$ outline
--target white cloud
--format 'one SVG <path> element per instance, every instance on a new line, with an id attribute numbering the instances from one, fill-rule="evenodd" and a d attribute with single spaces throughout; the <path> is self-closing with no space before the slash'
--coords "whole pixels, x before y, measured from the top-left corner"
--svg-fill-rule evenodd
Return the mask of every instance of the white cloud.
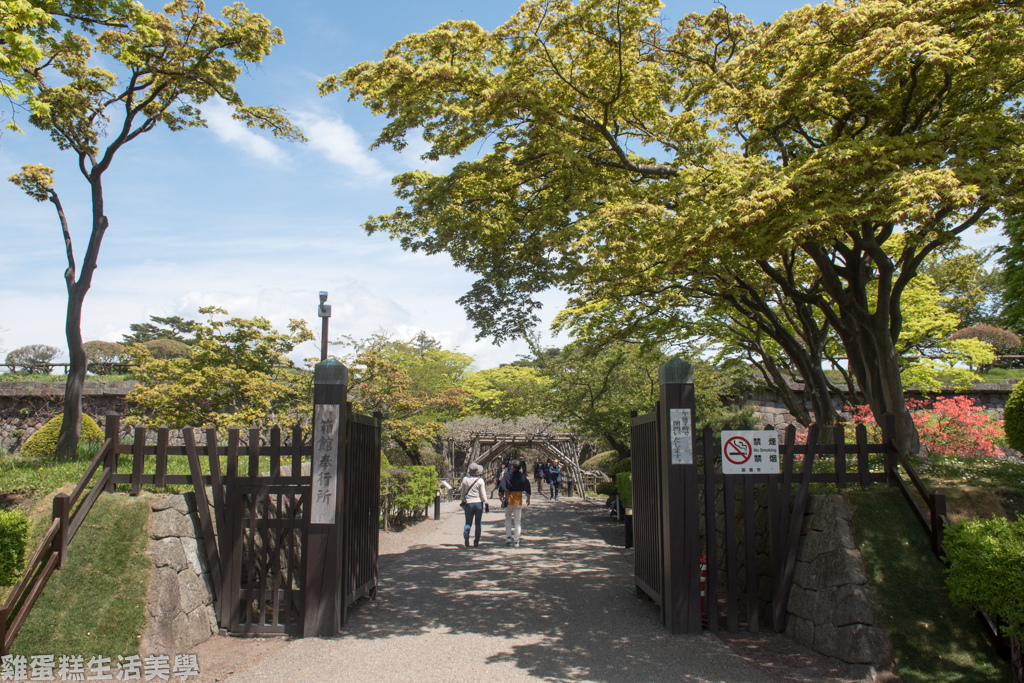
<path id="1" fill-rule="evenodd" d="M 281 162 L 286 158 L 284 153 L 271 141 L 250 129 L 241 122 L 232 118 L 232 108 L 220 99 L 214 99 L 205 104 L 203 108 L 203 114 L 209 128 L 223 142 L 239 147 L 249 154 L 276 164 Z"/>
<path id="2" fill-rule="evenodd" d="M 309 147 L 320 152 L 330 161 L 344 167 L 360 178 L 372 182 L 389 181 L 391 176 L 378 159 L 371 155 L 366 144 L 355 129 L 339 118 L 328 118 L 312 113 L 298 113 L 294 117 L 309 140 Z"/>

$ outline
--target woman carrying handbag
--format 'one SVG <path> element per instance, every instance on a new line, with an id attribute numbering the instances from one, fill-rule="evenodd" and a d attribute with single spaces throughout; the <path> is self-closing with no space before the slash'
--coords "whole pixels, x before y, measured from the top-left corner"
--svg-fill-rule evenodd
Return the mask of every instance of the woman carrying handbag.
<path id="1" fill-rule="evenodd" d="M 486 500 L 486 485 L 482 476 L 483 472 L 482 466 L 477 463 L 471 463 L 468 469 L 469 473 L 462 481 L 460 488 L 461 505 L 465 513 L 464 542 L 466 547 L 469 547 L 469 536 L 471 528 L 475 522 L 475 534 L 474 547 L 478 547 L 481 535 L 482 516 Z"/>

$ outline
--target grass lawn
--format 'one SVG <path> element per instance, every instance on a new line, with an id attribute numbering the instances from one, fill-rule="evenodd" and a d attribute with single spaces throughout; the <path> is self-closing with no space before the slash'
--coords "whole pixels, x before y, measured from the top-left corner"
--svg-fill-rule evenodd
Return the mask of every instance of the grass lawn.
<path id="1" fill-rule="evenodd" d="M 846 494 L 855 508 L 854 529 L 869 577 L 879 598 L 879 616 L 893 649 L 897 672 L 905 683 L 946 682 L 996 682 L 1009 680 L 1010 668 L 987 639 L 979 622 L 971 611 L 953 606 L 949 600 L 943 578 L 943 567 L 931 551 L 927 536 L 899 492 L 893 488 L 875 486 L 869 491 L 852 490 Z"/>
<path id="2" fill-rule="evenodd" d="M 136 498 L 105 494 L 100 496 L 69 547 L 68 557 L 64 568 L 54 573 L 14 643 L 11 653 L 29 656 L 39 654 L 82 654 L 87 660 L 94 655 L 110 656 L 138 654 L 139 640 L 145 625 L 145 605 L 152 563 L 146 554 L 150 497 L 145 495 Z M 48 516 L 44 513 L 41 520 L 44 530 Z M 38 517 L 32 526 L 38 526 Z"/>

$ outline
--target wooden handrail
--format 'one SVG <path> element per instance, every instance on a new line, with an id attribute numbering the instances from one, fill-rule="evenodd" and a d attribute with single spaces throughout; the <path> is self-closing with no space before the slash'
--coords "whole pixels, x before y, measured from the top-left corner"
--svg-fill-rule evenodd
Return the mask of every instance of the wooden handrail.
<path id="1" fill-rule="evenodd" d="M 79 497 L 84 489 L 95 473 L 100 463 L 108 456 L 108 449 L 114 445 L 111 440 L 106 439 L 94 459 L 82 477 L 71 495 L 71 506 L 74 507 Z"/>

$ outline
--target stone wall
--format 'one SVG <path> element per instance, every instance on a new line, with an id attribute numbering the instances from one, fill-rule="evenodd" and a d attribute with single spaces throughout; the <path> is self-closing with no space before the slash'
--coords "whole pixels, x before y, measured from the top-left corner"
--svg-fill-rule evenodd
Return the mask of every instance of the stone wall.
<path id="1" fill-rule="evenodd" d="M 741 398 L 740 405 L 753 409 L 757 425 L 771 425 L 781 431 L 791 424 L 801 427 L 777 393 L 763 389 L 749 391 Z M 1003 412 L 1010 393 L 1018 380 L 1008 380 L 1004 383 L 992 384 L 975 384 L 970 391 L 961 392 L 972 399 L 976 405 L 982 406 L 989 415 L 995 419 L 1003 420 Z M 943 391 L 927 396 L 914 389 L 907 389 L 904 396 L 909 400 L 922 400 L 945 396 L 961 395 L 952 391 Z M 847 420 L 850 416 L 841 410 L 842 406 L 840 401 L 834 399 L 833 404 Z M 802 385 L 793 385 L 798 397 L 803 395 Z M 810 413 L 810 402 L 806 400 L 805 404 Z"/>
<path id="2" fill-rule="evenodd" d="M 194 492 L 157 498 L 152 505 L 153 512 L 150 523 L 150 540 L 148 552 L 153 562 L 153 567 L 147 603 L 147 623 L 140 649 L 144 656 L 150 654 L 165 654 L 173 658 L 175 654 L 190 654 L 195 646 L 219 631 L 214 609 L 212 583 L 202 544 L 203 540 Z"/>
<path id="3" fill-rule="evenodd" d="M 811 495 L 804 519 L 793 586 L 789 601 L 786 636 L 820 653 L 852 664 L 888 668 L 892 665 L 892 655 L 884 632 L 877 622 L 874 593 L 869 585 L 861 556 L 855 544 L 852 527 L 852 511 L 842 495 Z"/>
<path id="4" fill-rule="evenodd" d="M 14 453 L 28 437 L 53 417 L 63 412 L 64 384 L 57 382 L 0 382 L 0 448 Z M 137 383 L 131 382 L 86 382 L 83 388 L 83 412 L 92 417 L 102 426 L 104 421 L 103 416 L 110 412 L 125 414 L 127 406 L 125 398 L 128 393 Z"/>

